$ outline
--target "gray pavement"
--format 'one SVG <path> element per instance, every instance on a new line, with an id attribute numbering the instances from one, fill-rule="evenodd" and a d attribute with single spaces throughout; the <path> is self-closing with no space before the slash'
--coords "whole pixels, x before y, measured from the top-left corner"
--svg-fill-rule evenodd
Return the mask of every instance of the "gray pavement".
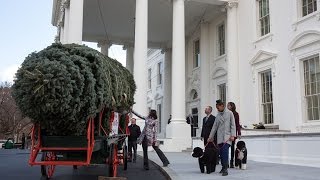
<path id="1" fill-rule="evenodd" d="M 14 149 L 12 150 L 0 149 L 0 180 L 41 180 L 40 166 L 34 166 L 32 167 L 28 165 L 29 153 L 30 150 L 26 150 Z M 73 170 L 72 166 L 58 166 L 56 169 L 52 180 L 97 180 L 99 176 L 108 176 L 108 170 L 107 166 L 103 165 L 93 165 L 86 167 L 79 167 L 78 170 Z M 150 162 L 150 170 L 148 171 L 144 170 L 142 164 L 142 160 L 140 157 L 137 159 L 137 163 L 128 163 L 128 170 L 124 171 L 122 166 L 119 166 L 118 171 L 118 177 L 127 177 L 128 180 L 139 180 L 144 179 L 161 180 L 165 180 L 166 176 L 160 171 L 158 166 Z"/>
<path id="2" fill-rule="evenodd" d="M 169 167 L 163 167 L 163 170 L 174 180 L 206 180 L 213 179 L 217 180 L 221 179 L 226 180 L 287 180 L 320 180 L 320 168 L 307 167 L 301 166 L 279 164 L 267 163 L 252 161 L 249 160 L 247 166 L 247 170 L 233 169 L 229 169 L 229 175 L 224 177 L 218 173 L 221 169 L 221 165 L 217 165 L 216 172 L 209 174 L 201 174 L 199 168 L 197 159 L 192 157 L 190 152 L 183 152 L 179 153 L 164 153 L 168 158 L 170 162 Z M 161 166 L 162 164 L 156 153 L 152 150 L 149 154 L 149 159 Z M 142 151 L 138 153 L 142 156 Z"/>

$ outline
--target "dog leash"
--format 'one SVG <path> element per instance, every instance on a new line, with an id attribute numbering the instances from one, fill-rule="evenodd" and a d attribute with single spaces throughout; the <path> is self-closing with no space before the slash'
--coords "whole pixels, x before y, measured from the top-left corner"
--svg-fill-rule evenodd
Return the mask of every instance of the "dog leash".
<path id="1" fill-rule="evenodd" d="M 207 144 L 203 147 L 206 148 L 209 143 L 212 143 L 218 151 L 219 150 L 228 142 L 228 141 L 229 140 L 225 141 L 221 147 L 220 149 L 215 143 L 211 142 L 207 142 Z"/>

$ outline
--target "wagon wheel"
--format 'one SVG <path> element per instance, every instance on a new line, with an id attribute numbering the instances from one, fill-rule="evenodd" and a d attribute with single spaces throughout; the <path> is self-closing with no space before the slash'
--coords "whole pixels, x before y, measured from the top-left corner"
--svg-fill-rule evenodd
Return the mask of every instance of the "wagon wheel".
<path id="1" fill-rule="evenodd" d="M 110 151 L 108 160 L 109 166 L 109 176 L 112 177 L 116 177 L 117 175 L 118 158 L 117 155 L 117 145 L 115 144 L 111 144 L 110 147 Z"/>
<path id="2" fill-rule="evenodd" d="M 55 165 L 41 165 L 41 172 L 42 176 L 46 178 L 46 179 L 50 179 L 53 175 L 55 169 Z M 43 151 L 41 160 L 44 161 L 52 161 L 56 160 L 56 156 L 54 152 L 44 152 Z"/>
<path id="3" fill-rule="evenodd" d="M 126 170 L 127 170 L 128 155 L 128 151 L 126 143 L 124 142 L 122 154 L 123 160 L 123 169 Z"/>

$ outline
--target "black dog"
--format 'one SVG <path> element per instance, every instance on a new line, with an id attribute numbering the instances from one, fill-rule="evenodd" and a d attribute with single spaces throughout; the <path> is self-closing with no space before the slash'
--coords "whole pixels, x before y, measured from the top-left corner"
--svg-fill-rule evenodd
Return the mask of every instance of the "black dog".
<path id="1" fill-rule="evenodd" d="M 193 150 L 192 156 L 196 158 L 198 158 L 199 165 L 201 173 L 204 173 L 204 168 L 206 165 L 207 174 L 210 174 L 211 172 L 215 172 L 216 165 L 217 159 L 218 151 L 216 147 L 213 143 L 209 143 L 205 148 L 204 152 L 203 153 L 203 149 L 199 147 L 195 147 Z"/>
<path id="2" fill-rule="evenodd" d="M 246 145 L 244 141 L 238 141 L 236 146 L 237 146 L 235 154 L 235 167 L 238 167 L 239 165 L 239 168 L 244 170 L 245 168 L 246 170 L 247 158 L 247 150 Z"/>

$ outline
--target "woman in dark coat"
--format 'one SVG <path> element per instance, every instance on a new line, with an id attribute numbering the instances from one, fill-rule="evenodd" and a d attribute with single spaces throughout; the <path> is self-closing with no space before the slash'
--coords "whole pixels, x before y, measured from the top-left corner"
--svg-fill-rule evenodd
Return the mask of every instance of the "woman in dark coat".
<path id="1" fill-rule="evenodd" d="M 236 106 L 234 102 L 229 102 L 227 106 L 228 109 L 233 112 L 234 117 L 235 121 L 236 129 L 236 137 L 237 137 L 240 138 L 241 134 L 241 128 L 240 124 L 239 115 L 237 111 L 236 110 Z M 236 139 L 235 137 L 234 141 L 232 141 L 231 149 L 231 153 L 230 168 L 234 168 L 234 164 L 235 150 L 235 143 Z M 236 165 L 237 167 L 237 164 Z"/>

